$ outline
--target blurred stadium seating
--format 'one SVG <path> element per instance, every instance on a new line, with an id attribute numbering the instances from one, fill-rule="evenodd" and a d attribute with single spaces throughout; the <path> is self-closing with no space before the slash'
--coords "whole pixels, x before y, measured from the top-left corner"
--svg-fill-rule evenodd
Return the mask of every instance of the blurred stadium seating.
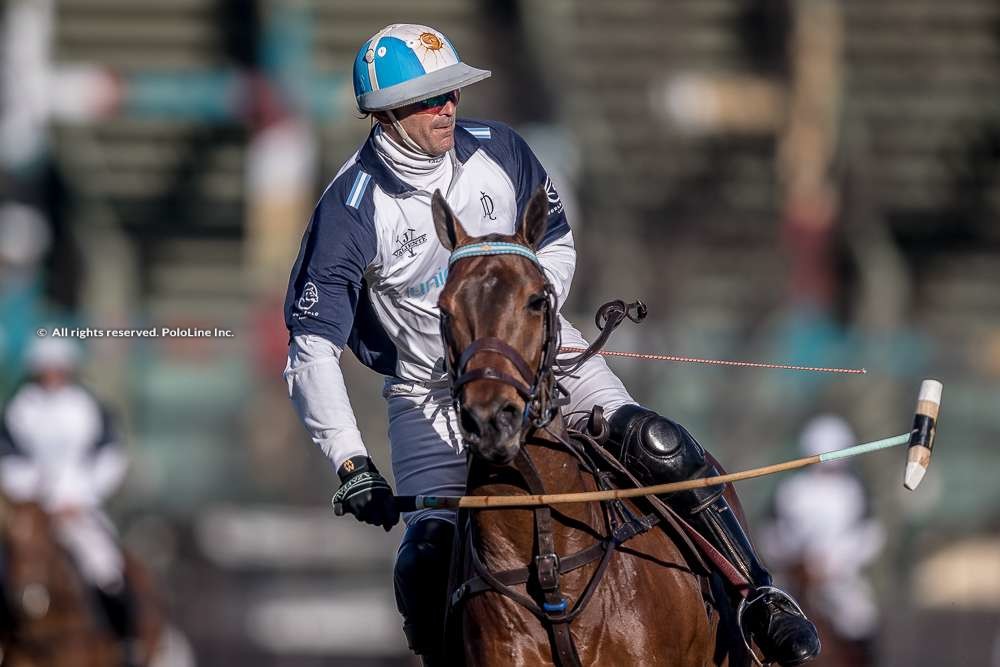
<path id="1" fill-rule="evenodd" d="M 359 43 L 387 22 L 420 21 L 447 32 L 467 60 L 495 72 L 461 99 L 463 115 L 497 118 L 526 131 L 575 204 L 579 266 L 567 313 L 586 326 L 596 306 L 610 298 L 641 298 L 651 306 L 650 322 L 617 335 L 611 349 L 868 368 L 864 378 L 826 377 L 614 361 L 635 395 L 685 424 L 732 469 L 765 464 L 792 455 L 794 435 L 808 416 L 829 408 L 849 416 L 866 440 L 906 430 L 920 377 L 939 377 L 947 388 L 933 473 L 917 495 L 902 496 L 897 459 L 878 455 L 862 465 L 892 538 L 875 576 L 887 621 L 879 665 L 999 664 L 1000 598 L 968 594 L 967 567 L 996 580 L 1000 489 L 996 483 L 1000 349 L 1000 5 L 989 0 L 778 1 L 694 0 L 520 0 L 336 0 L 59 0 L 53 18 L 53 62 L 62 69 L 85 65 L 112 75 L 115 102 L 90 115 L 54 118 L 49 157 L 62 189 L 35 199 L 55 230 L 42 271 L 45 297 L 29 309 L 13 298 L 0 304 L 8 339 L 55 316 L 96 326 L 225 326 L 239 332 L 235 339 L 164 340 L 126 346 L 94 341 L 90 376 L 126 413 L 137 464 L 117 512 L 136 549 L 159 561 L 178 620 L 206 665 L 409 664 L 392 606 L 389 575 L 395 540 L 321 513 L 335 480 L 294 419 L 280 377 L 285 334 L 277 304 L 306 218 L 262 223 L 253 162 L 269 159 L 258 143 L 267 129 L 293 118 L 314 151 L 300 161 L 308 198 L 280 211 L 306 209 L 369 130 L 354 112 L 349 68 Z M 835 195 L 835 212 L 822 244 L 832 283 L 828 298 L 804 298 L 796 279 L 798 244 L 781 149 L 797 99 L 828 104 L 814 114 L 827 119 L 815 154 Z M 388 462 L 380 381 L 349 361 L 347 373 L 362 429 L 379 462 Z M 347 598 L 366 610 L 375 650 L 331 659 L 353 640 L 323 629 L 351 620 L 337 604 Z M 795 36 L 828 37 L 827 78 L 816 79 Z M 772 484 L 766 480 L 742 488 L 752 509 L 763 508 Z M 17 347 L 9 343 L 0 387 L 15 381 Z M 3 179 L 4 201 L 18 200 L 24 175 Z M 258 260 L 276 234 L 279 242 L 263 271 Z M 357 544 L 366 567 L 337 551 Z"/>

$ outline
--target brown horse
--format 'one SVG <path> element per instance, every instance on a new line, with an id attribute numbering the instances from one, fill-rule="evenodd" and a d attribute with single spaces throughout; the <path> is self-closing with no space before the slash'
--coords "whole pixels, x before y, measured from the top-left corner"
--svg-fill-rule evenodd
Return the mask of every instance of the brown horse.
<path id="1" fill-rule="evenodd" d="M 706 603 L 706 583 L 668 532 L 641 524 L 647 510 L 643 504 L 628 502 L 615 508 L 603 503 L 579 503 L 541 509 L 503 509 L 475 511 L 460 521 L 459 535 L 467 538 L 454 567 L 471 562 L 488 585 L 458 587 L 452 597 L 454 612 L 460 599 L 465 661 L 470 665 L 654 665 L 693 666 L 745 663 L 745 653 L 724 629 L 716 605 Z M 465 440 L 472 454 L 467 492 L 474 495 L 510 495 L 540 492 L 558 493 L 596 490 L 601 476 L 587 461 L 588 455 L 572 445 L 556 400 L 559 388 L 551 373 L 559 338 L 555 299 L 534 254 L 542 240 L 548 217 L 548 201 L 542 189 L 531 198 L 517 234 L 471 238 L 438 193 L 432 207 L 438 237 L 453 253 L 449 275 L 439 301 L 448 368 Z"/>
<path id="2" fill-rule="evenodd" d="M 67 553 L 56 541 L 51 517 L 37 503 L 16 503 L 2 502 L 2 514 L 5 608 L 4 621 L 0 630 L 2 664 L 17 667 L 120 667 L 125 661 L 124 648 L 107 627 L 88 588 Z M 144 568 L 127 555 L 126 574 L 138 599 L 139 655 L 132 658 L 147 666 L 154 655 L 163 627 L 163 619 L 157 603 L 151 578 Z"/>

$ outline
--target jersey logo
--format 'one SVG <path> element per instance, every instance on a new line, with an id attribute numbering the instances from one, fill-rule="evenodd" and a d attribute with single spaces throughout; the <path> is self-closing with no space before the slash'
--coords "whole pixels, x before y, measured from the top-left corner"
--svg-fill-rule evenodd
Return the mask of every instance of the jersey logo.
<path id="1" fill-rule="evenodd" d="M 425 243 L 427 239 L 427 233 L 415 237 L 415 229 L 409 228 L 402 234 L 397 236 L 396 241 L 400 246 L 393 252 L 393 256 L 399 258 L 408 253 L 410 257 L 415 257 L 415 248 Z"/>
<path id="2" fill-rule="evenodd" d="M 315 284 L 311 280 L 304 285 L 302 294 L 298 300 L 297 305 L 300 310 L 308 311 L 319 301 L 318 290 Z"/>
<path id="3" fill-rule="evenodd" d="M 496 221 L 496 217 L 493 215 L 495 208 L 494 203 L 490 195 L 483 191 L 481 191 L 481 195 L 480 202 L 483 208 L 484 214 L 483 212 L 484 217 L 492 221 Z"/>
<path id="4" fill-rule="evenodd" d="M 554 215 L 559 213 L 564 209 L 560 197 L 553 184 L 550 178 L 546 177 L 544 186 L 548 201 L 549 207 L 549 215 Z"/>

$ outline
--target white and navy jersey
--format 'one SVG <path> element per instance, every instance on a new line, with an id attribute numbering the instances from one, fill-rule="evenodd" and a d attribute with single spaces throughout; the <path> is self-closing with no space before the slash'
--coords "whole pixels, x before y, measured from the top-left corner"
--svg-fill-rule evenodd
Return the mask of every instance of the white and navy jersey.
<path id="1" fill-rule="evenodd" d="M 66 507 L 95 508 L 121 484 L 126 468 L 126 461 L 109 412 L 91 393 L 81 386 L 72 384 L 55 389 L 48 389 L 33 381 L 21 386 L 6 405 L 0 418 L 0 484 L 5 494 L 19 500 L 36 500 L 54 511 Z"/>
<path id="2" fill-rule="evenodd" d="M 443 372 L 437 301 L 447 275 L 449 253 L 437 239 L 431 212 L 431 193 L 404 183 L 376 154 L 373 131 L 364 145 L 341 170 L 321 198 L 306 231 L 290 279 L 284 306 L 285 322 L 291 336 L 319 335 L 340 348 L 349 346 L 361 362 L 380 373 L 412 381 L 439 380 Z M 539 256 L 559 294 L 567 292 L 575 257 L 570 232 L 559 196 L 537 158 L 519 135 L 501 123 L 460 119 L 456 122 L 452 182 L 445 198 L 467 231 L 472 235 L 513 234 L 532 194 L 541 186 L 547 190 L 550 206 L 548 226 Z M 560 253 L 549 262 L 560 267 L 549 272 L 545 248 L 550 246 L 550 254 Z"/>

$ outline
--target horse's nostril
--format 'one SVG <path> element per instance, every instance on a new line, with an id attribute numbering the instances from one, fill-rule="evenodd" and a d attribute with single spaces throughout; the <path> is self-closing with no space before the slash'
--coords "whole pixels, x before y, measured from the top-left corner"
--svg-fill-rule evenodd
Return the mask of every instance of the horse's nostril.
<path id="1" fill-rule="evenodd" d="M 460 412 L 460 417 L 462 428 L 467 434 L 478 436 L 482 436 L 481 423 L 477 417 L 470 411 L 466 409 L 462 409 Z"/>
<path id="2" fill-rule="evenodd" d="M 507 403 L 496 413 L 496 421 L 498 426 L 502 431 L 509 432 L 515 430 L 518 425 L 520 418 L 520 411 L 518 407 L 511 403 Z"/>

